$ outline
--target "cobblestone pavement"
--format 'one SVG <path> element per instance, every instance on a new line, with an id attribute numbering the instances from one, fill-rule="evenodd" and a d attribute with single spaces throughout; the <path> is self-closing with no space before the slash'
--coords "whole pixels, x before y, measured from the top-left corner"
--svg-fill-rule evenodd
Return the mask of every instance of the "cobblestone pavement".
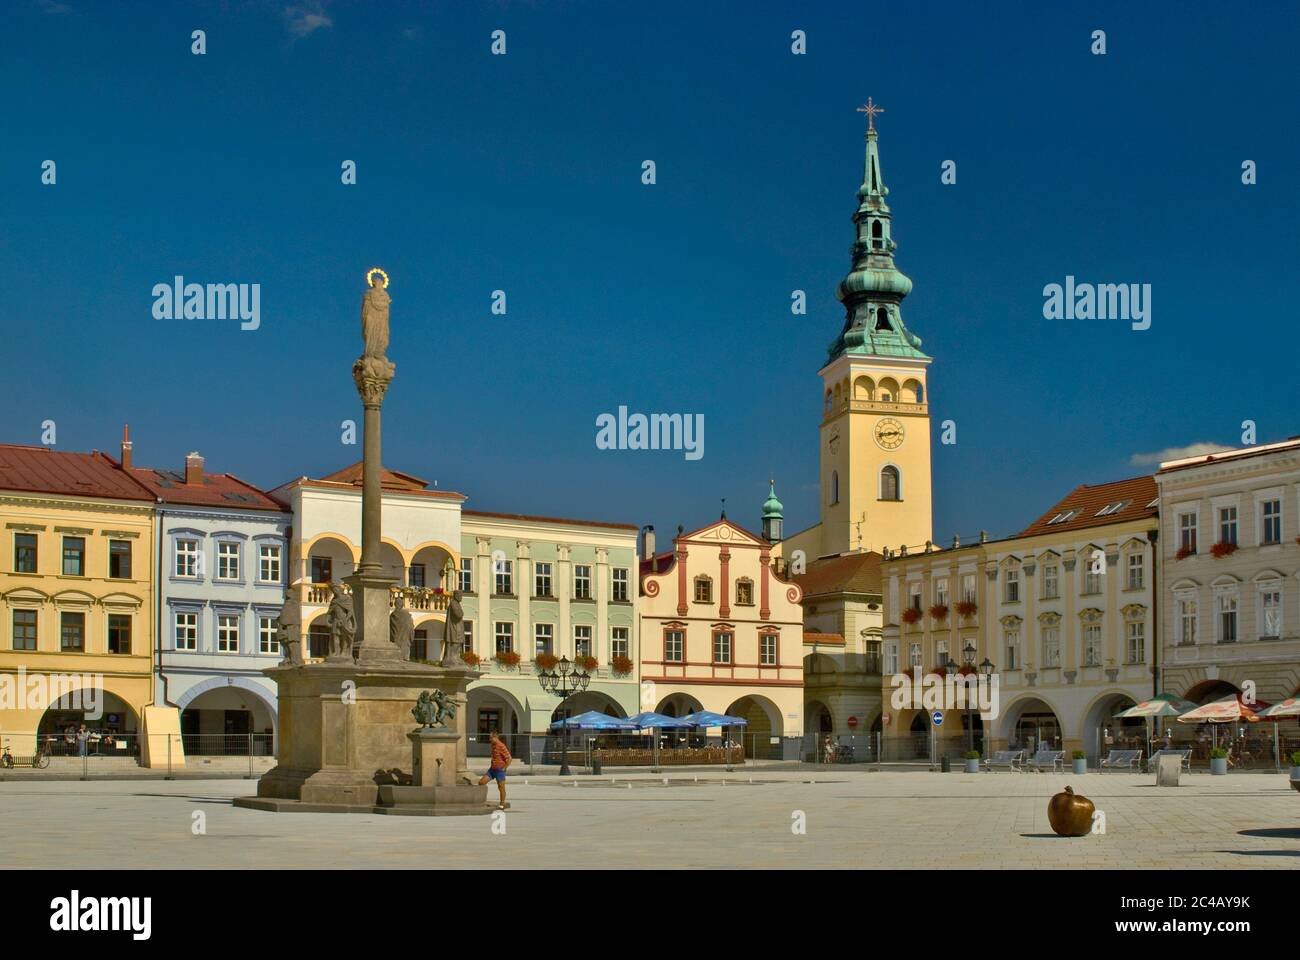
<path id="1" fill-rule="evenodd" d="M 440 867 L 883 868 L 1299 868 L 1300 864 L 1300 794 L 1290 789 L 1284 775 L 1185 776 L 1181 788 L 1156 788 L 1150 775 L 952 774 L 853 770 L 810 774 L 770 771 L 741 774 L 677 772 L 663 776 L 556 778 L 512 777 L 504 834 L 493 833 L 494 816 L 434 818 L 323 814 L 277 814 L 232 807 L 229 799 L 254 792 L 249 780 L 0 783 L 4 811 L 5 867 L 96 868 L 428 867 L 435 856 Z M 1069 783 L 1106 814 L 1106 834 L 1066 840 L 1053 836 L 1045 816 L 1049 797 Z M 206 834 L 192 832 L 199 811 L 206 816 Z M 798 811 L 806 818 L 806 834 L 793 833 Z"/>

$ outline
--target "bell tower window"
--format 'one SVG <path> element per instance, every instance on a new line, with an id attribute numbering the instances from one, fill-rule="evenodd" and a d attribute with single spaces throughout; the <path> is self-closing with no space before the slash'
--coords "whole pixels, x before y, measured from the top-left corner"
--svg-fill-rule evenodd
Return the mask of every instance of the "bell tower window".
<path id="1" fill-rule="evenodd" d="M 878 219 L 872 222 L 871 232 L 872 240 L 872 247 L 875 249 L 881 249 L 883 246 L 883 230 L 881 222 Z"/>
<path id="2" fill-rule="evenodd" d="M 900 475 L 898 468 L 888 464 L 880 471 L 880 499 L 894 501 L 901 500 Z"/>
<path id="3" fill-rule="evenodd" d="M 891 331 L 892 327 L 889 321 L 887 308 L 881 307 L 876 310 L 876 322 L 875 329 L 879 331 Z"/>

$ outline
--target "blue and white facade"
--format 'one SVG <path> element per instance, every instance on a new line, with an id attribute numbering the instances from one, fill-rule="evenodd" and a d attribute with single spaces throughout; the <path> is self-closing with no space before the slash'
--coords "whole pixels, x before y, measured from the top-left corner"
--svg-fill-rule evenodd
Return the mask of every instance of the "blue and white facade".
<path id="1" fill-rule="evenodd" d="M 275 623 L 283 603 L 288 576 L 290 515 L 286 512 L 159 504 L 157 520 L 161 559 L 159 616 L 160 664 L 157 679 L 157 701 L 178 706 L 187 754 L 244 752 L 234 741 L 254 733 L 255 752 L 270 752 L 277 726 L 277 688 L 261 671 L 283 659 L 275 635 Z M 229 746 L 222 738 L 234 738 Z"/>

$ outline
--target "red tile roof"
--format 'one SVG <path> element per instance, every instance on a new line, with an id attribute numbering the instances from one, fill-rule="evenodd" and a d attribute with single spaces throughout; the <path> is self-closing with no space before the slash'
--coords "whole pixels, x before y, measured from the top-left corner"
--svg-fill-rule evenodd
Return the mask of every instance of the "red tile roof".
<path id="1" fill-rule="evenodd" d="M 514 520 L 522 522 L 533 522 L 566 524 L 636 531 L 640 528 L 633 524 L 551 517 L 543 516 L 493 512 L 463 509 L 461 515 Z"/>
<path id="2" fill-rule="evenodd" d="M 230 474 L 205 473 L 202 484 L 186 484 L 184 472 L 136 467 L 132 467 L 131 475 L 161 501 L 172 504 L 272 511 L 281 512 L 287 510 L 287 506 L 260 489 Z"/>
<path id="3" fill-rule="evenodd" d="M 419 491 L 427 489 L 429 482 L 413 475 L 387 469 L 380 466 L 380 486 L 385 489 Z M 341 483 L 362 486 L 363 480 L 364 461 L 359 461 L 351 465 L 319 479 L 324 482 Z"/>
<path id="4" fill-rule="evenodd" d="M 793 582 L 801 587 L 805 601 L 815 596 L 843 593 L 854 593 L 879 595 L 881 591 L 880 564 L 883 556 L 874 552 L 863 552 L 823 558 L 808 563 L 805 573 L 790 578 Z"/>
<path id="5" fill-rule="evenodd" d="M 154 499 L 150 492 L 121 470 L 115 459 L 97 451 L 89 453 L 65 452 L 42 446 L 0 444 L 0 489 L 101 498 L 150 502 Z"/>
<path id="6" fill-rule="evenodd" d="M 1026 537 L 1106 525 L 1157 516 L 1159 505 L 1153 505 L 1159 493 L 1153 476 L 1145 475 L 1138 477 L 1097 485 L 1080 485 L 1017 536 Z M 1123 508 L 1098 517 L 1100 510 L 1114 503 L 1124 503 Z M 1053 518 L 1068 511 L 1078 511 L 1072 518 L 1055 523 L 1049 523 Z"/>
<path id="7" fill-rule="evenodd" d="M 455 491 L 428 488 L 428 482 L 411 474 L 391 470 L 380 466 L 380 482 L 381 490 L 390 492 L 464 501 L 469 498 Z M 302 477 L 278 486 L 275 491 L 286 490 L 296 485 L 304 485 L 320 487 L 351 487 L 359 489 L 363 486 L 363 460 L 318 479 Z"/>

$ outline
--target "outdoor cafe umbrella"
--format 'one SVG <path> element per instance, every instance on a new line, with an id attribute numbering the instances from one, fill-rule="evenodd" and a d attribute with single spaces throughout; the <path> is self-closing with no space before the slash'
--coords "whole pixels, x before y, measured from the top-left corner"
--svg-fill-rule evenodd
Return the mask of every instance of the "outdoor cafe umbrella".
<path id="1" fill-rule="evenodd" d="M 562 729 L 566 731 L 570 729 L 615 730 L 631 730 L 636 729 L 636 725 L 627 720 L 611 716 L 593 710 L 567 718 L 550 723 L 550 729 Z M 567 755 L 567 738 L 561 748 L 562 752 Z"/>
<path id="2" fill-rule="evenodd" d="M 683 719 L 689 722 L 698 729 L 706 729 L 714 727 L 721 728 L 736 726 L 747 726 L 747 719 L 721 714 L 710 711 L 699 711 L 687 715 Z M 728 770 L 730 769 L 731 757 L 731 745 L 726 746 Z"/>
<path id="3" fill-rule="evenodd" d="M 644 711 L 629 719 L 639 729 L 648 729 L 652 730 L 653 767 L 658 768 L 659 744 L 659 737 L 657 731 L 661 729 L 671 729 L 688 728 L 692 725 L 682 719 L 651 711 Z"/>
<path id="4" fill-rule="evenodd" d="M 1196 704 L 1171 694 L 1166 693 L 1138 703 L 1115 714 L 1116 719 L 1136 718 L 1140 717 L 1146 719 L 1148 748 L 1151 749 L 1152 732 L 1151 728 L 1152 718 L 1176 717 L 1196 708 Z"/>
<path id="5" fill-rule="evenodd" d="M 630 720 L 610 716 L 593 710 L 564 719 L 550 723 L 550 729 L 570 728 L 606 730 L 630 730 L 637 729 L 637 725 Z"/>
<path id="6" fill-rule="evenodd" d="M 1212 748 L 1217 746 L 1217 725 L 1236 722 L 1258 722 L 1258 717 L 1255 711 L 1243 703 L 1239 694 L 1233 694 L 1211 702 L 1181 715 L 1177 718 L 1179 723 L 1200 723 L 1207 722 L 1212 724 Z M 1257 702 L 1260 707 L 1268 706 L 1261 702 Z"/>
<path id="7" fill-rule="evenodd" d="M 1280 770 L 1282 765 L 1281 761 L 1279 723 L 1286 718 L 1300 717 L 1300 697 L 1290 697 L 1258 712 L 1257 716 L 1262 720 L 1272 721 L 1273 727 L 1273 734 L 1275 761 L 1277 769 Z"/>
<path id="8" fill-rule="evenodd" d="M 704 728 L 736 726 L 742 726 L 747 725 L 747 719 L 708 711 L 699 711 L 687 715 L 682 719 L 697 728 Z"/>

